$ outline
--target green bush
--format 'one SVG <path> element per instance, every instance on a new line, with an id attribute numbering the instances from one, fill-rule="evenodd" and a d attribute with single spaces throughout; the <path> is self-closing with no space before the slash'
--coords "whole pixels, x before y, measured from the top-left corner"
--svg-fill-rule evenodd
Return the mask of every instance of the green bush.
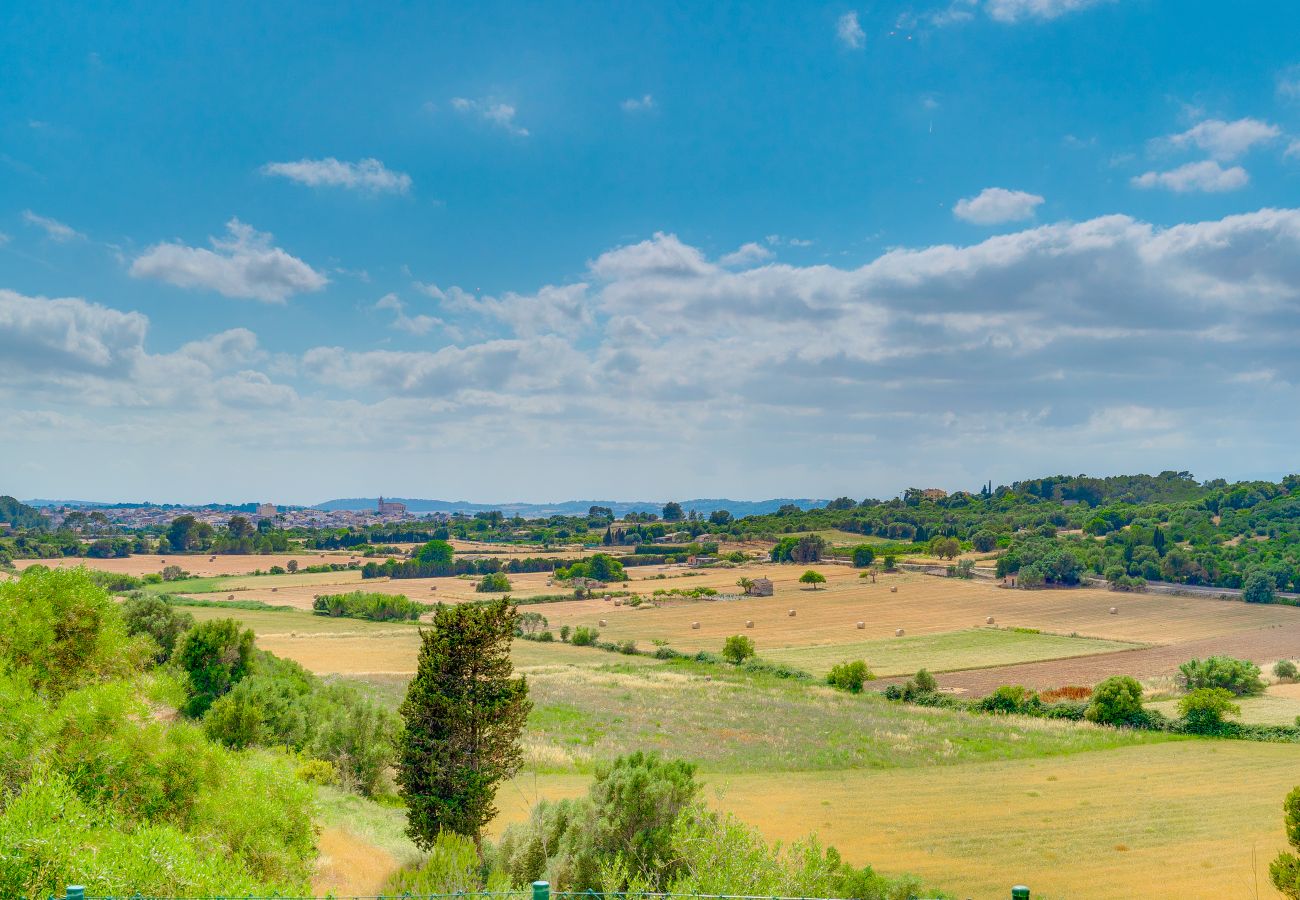
<path id="1" fill-rule="evenodd" d="M 864 683 L 874 677 L 863 660 L 841 662 L 833 666 L 826 678 L 827 684 L 835 688 L 856 694 L 862 692 Z"/>
<path id="2" fill-rule="evenodd" d="M 755 655 L 755 649 L 754 642 L 747 635 L 734 635 L 726 638 L 721 654 L 726 661 L 738 666 L 746 660 Z"/>
<path id="3" fill-rule="evenodd" d="M 575 646 L 591 646 L 595 644 L 599 637 L 599 633 L 596 629 L 585 626 L 578 626 L 573 632 L 569 642 Z"/>
<path id="4" fill-rule="evenodd" d="M 927 669 L 923 668 L 917 672 L 912 681 L 918 693 L 935 693 L 938 689 L 938 683 L 932 674 Z"/>
<path id="5" fill-rule="evenodd" d="M 1243 599 L 1250 603 L 1271 603 L 1275 595 L 1275 584 L 1273 578 L 1261 571 L 1256 570 L 1247 574 L 1243 584 Z"/>
<path id="6" fill-rule="evenodd" d="M 494 573 L 490 573 L 482 577 L 475 588 L 476 592 L 487 593 L 500 593 L 509 592 L 512 588 L 511 583 L 505 573 L 499 572 Z"/>
<path id="7" fill-rule="evenodd" d="M 854 567 L 863 568 L 871 565 L 875 558 L 875 550 L 869 545 L 860 545 L 853 548 L 852 553 L 852 563 Z"/>
<path id="8" fill-rule="evenodd" d="M 133 672 L 154 650 L 153 642 L 131 637 L 108 591 L 96 584 L 86 569 L 48 569 L 42 566 L 31 566 L 17 580 L 0 583 L 0 674 L 20 674 L 38 691 L 55 697 L 90 681 Z"/>
<path id="9" fill-rule="evenodd" d="M 1252 696 L 1262 693 L 1266 687 L 1260 676 L 1260 668 L 1251 662 L 1224 656 L 1212 656 L 1203 661 L 1194 658 L 1180 666 L 1180 681 L 1185 690 L 1192 691 L 1202 688 L 1223 688 L 1238 696 Z"/>
<path id="10" fill-rule="evenodd" d="M 1273 672 L 1274 676 L 1280 680 L 1292 681 L 1296 680 L 1300 671 L 1297 667 L 1296 663 L 1290 660 L 1281 660 L 1274 665 Z"/>
<path id="11" fill-rule="evenodd" d="M 129 633 L 133 635 L 146 635 L 153 640 L 158 649 L 154 657 L 156 662 L 166 662 L 171 656 L 181 635 L 194 626 L 194 617 L 188 613 L 177 609 L 155 594 L 137 593 L 127 598 L 122 605 L 123 618 Z"/>
<path id="12" fill-rule="evenodd" d="M 318 595 L 313 599 L 313 612 L 318 615 L 356 618 L 377 621 L 417 621 L 423 613 L 430 611 L 434 606 L 411 600 L 404 595 L 378 592 L 365 592 L 358 590 L 349 593 Z"/>
<path id="13" fill-rule="evenodd" d="M 1274 886 L 1285 896 L 1294 900 L 1300 900 L 1300 858 L 1294 853 L 1282 852 L 1270 863 L 1270 873 Z M 1300 786 L 1290 791 L 1283 803 L 1284 825 L 1287 841 L 1292 849 L 1300 854 Z"/>
<path id="14" fill-rule="evenodd" d="M 586 798 L 537 804 L 526 822 L 507 827 L 497 848 L 496 864 L 512 884 L 522 885 L 546 876 L 555 888 L 570 891 L 626 889 L 630 881 L 657 890 L 663 888 L 681 869 L 671 841 L 678 814 L 700 792 L 693 765 L 680 761 L 666 761 L 655 755 L 638 752 L 598 767 Z M 608 867 L 616 861 L 622 871 L 608 884 Z"/>
<path id="15" fill-rule="evenodd" d="M 499 871 L 485 880 L 478 849 L 471 838 L 449 832 L 440 832 L 435 838 L 423 860 L 417 866 L 399 870 L 389 878 L 383 889 L 382 894 L 397 896 L 432 896 L 485 891 L 498 892 L 508 891 L 510 885 L 504 873 Z"/>
<path id="16" fill-rule="evenodd" d="M 1103 681 L 1095 687 L 1084 716 L 1090 721 L 1101 724 L 1114 725 L 1130 724 L 1140 719 L 1143 713 L 1143 690 L 1140 684 L 1130 676 L 1113 676 Z"/>
<path id="17" fill-rule="evenodd" d="M 189 678 L 190 696 L 183 711 L 189 716 L 198 717 L 204 714 L 215 701 L 230 691 L 251 669 L 253 653 L 254 635 L 251 630 L 241 630 L 235 619 L 219 619 L 205 622 L 186 632 L 176 653 L 176 661 Z"/>
<path id="18" fill-rule="evenodd" d="M 977 707 L 980 711 L 1007 714 L 1030 714 L 1042 708 L 1042 703 L 1036 692 L 1020 685 L 1003 685 L 977 703 Z"/>
<path id="19" fill-rule="evenodd" d="M 1213 734 L 1222 728 L 1225 715 L 1238 715 L 1241 709 L 1234 701 L 1234 694 L 1222 687 L 1202 687 L 1193 690 L 1179 701 L 1179 711 L 1184 720 L 1186 728 L 1191 733 Z"/>

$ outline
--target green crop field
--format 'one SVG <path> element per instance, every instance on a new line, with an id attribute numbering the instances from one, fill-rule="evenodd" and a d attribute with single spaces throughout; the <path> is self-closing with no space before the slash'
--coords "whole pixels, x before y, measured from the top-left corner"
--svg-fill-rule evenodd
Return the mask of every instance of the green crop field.
<path id="1" fill-rule="evenodd" d="M 1126 642 L 992 628 L 980 628 L 951 632 L 869 640 L 852 643 L 766 650 L 759 648 L 763 657 L 821 675 L 841 661 L 863 659 L 877 676 L 910 674 L 923 667 L 935 672 L 1006 665 L 1023 662 L 1074 657 L 1137 648 L 1145 645 Z"/>

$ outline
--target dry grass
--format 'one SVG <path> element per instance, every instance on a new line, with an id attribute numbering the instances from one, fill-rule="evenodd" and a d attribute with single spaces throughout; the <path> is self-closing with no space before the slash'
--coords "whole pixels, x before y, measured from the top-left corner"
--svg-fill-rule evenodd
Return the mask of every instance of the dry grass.
<path id="1" fill-rule="evenodd" d="M 312 551 L 292 554 L 242 555 L 216 555 L 214 559 L 207 555 L 176 554 L 160 555 L 136 555 L 119 559 L 60 558 L 54 559 L 16 560 L 14 565 L 21 570 L 36 563 L 50 567 L 71 567 L 82 565 L 98 570 L 139 576 L 161 572 L 168 565 L 178 565 L 184 570 L 196 576 L 238 575 L 251 573 L 256 570 L 267 571 L 273 565 L 286 566 L 290 560 L 296 560 L 301 567 L 322 564 L 345 564 L 351 560 L 365 562 L 360 558 L 343 551 Z"/>
<path id="2" fill-rule="evenodd" d="M 1032 591 L 1008 590 L 983 582 L 914 575 L 881 576 L 876 584 L 858 577 L 859 571 L 839 566 L 817 566 L 829 583 L 815 592 L 796 583 L 805 566 L 762 565 L 730 570 L 702 570 L 700 577 L 632 582 L 632 589 L 647 595 L 655 588 L 708 586 L 731 591 L 740 575 L 771 577 L 775 584 L 774 597 L 726 601 L 674 602 L 657 609 L 635 609 L 597 600 L 546 605 L 545 613 L 555 627 L 563 624 L 596 626 L 599 618 L 608 620 L 601 634 L 612 640 L 634 639 L 646 645 L 657 638 L 680 650 L 717 649 L 728 634 L 750 633 L 762 648 L 783 648 L 856 643 L 866 639 L 891 637 L 900 626 L 910 635 L 948 632 L 982 626 L 991 615 L 999 626 L 1018 626 L 1125 642 L 1162 644 L 1220 636 L 1275 624 L 1300 622 L 1300 610 L 1281 606 L 1263 606 L 1199 597 L 1115 593 L 1096 589 Z M 756 622 L 752 633 L 744 627 L 747 619 Z M 857 620 L 866 623 L 863 631 L 855 628 Z M 1120 612 L 1110 616 L 1112 605 Z"/>
<path id="3" fill-rule="evenodd" d="M 870 864 L 887 873 L 910 871 L 960 897 L 1006 896 L 1012 883 L 1025 883 L 1041 898 L 1253 897 L 1257 878 L 1262 896 L 1271 896 L 1266 865 L 1283 845 L 1281 799 L 1300 779 L 1294 746 L 1207 741 L 1193 741 L 1106 750 L 1060 757 L 883 772 L 851 771 L 764 773 L 706 776 L 715 803 L 763 831 L 769 839 L 791 840 L 815 832 L 856 864 Z M 492 829 L 523 818 L 537 797 L 575 796 L 585 790 L 586 780 L 572 776 L 522 776 L 499 796 L 502 812 Z"/>

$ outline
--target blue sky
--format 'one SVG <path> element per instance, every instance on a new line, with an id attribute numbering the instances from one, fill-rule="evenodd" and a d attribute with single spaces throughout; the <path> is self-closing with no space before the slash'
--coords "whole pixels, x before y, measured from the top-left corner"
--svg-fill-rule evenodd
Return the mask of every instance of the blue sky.
<path id="1" fill-rule="evenodd" d="M 0 17 L 0 491 L 20 496 L 305 502 L 357 493 L 532 500 L 595 497 L 890 495 L 913 483 L 959 488 L 1052 472 L 1189 469 L 1204 477 L 1276 477 L 1296 467 L 1300 305 L 1300 6 L 1151 0 L 944 0 L 911 4 L 330 4 L 5 4 Z"/>

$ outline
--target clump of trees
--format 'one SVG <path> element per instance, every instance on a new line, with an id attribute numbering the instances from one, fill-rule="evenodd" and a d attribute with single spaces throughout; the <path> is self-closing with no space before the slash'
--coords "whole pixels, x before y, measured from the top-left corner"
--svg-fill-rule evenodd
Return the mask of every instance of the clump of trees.
<path id="1" fill-rule="evenodd" d="M 755 644 L 747 635 L 734 635 L 726 638 L 721 653 L 722 657 L 728 662 L 738 666 L 755 655 Z"/>
<path id="2" fill-rule="evenodd" d="M 799 536 L 788 536 L 780 539 L 770 552 L 770 557 L 773 562 L 788 562 L 805 563 L 818 562 L 822 560 L 828 548 L 826 540 L 818 534 L 806 534 Z"/>
<path id="3" fill-rule="evenodd" d="M 358 590 L 348 593 L 317 595 L 313 601 L 313 612 L 318 615 L 355 618 L 377 621 L 416 621 L 434 606 L 411 600 L 404 595 L 375 592 L 365 592 Z"/>
<path id="4" fill-rule="evenodd" d="M 584 578 L 605 583 L 626 580 L 626 573 L 623 564 L 609 554 L 597 553 L 587 559 L 556 569 L 556 577 L 562 580 L 572 580 L 576 578 Z"/>
<path id="5" fill-rule="evenodd" d="M 505 573 L 495 572 L 484 576 L 480 579 L 475 588 L 476 592 L 485 593 L 502 593 L 509 592 L 512 588 L 511 582 Z"/>
<path id="6" fill-rule="evenodd" d="M 1182 687 L 1189 692 L 1201 689 L 1224 689 L 1234 696 L 1251 696 L 1261 694 L 1266 689 L 1259 667 L 1252 662 L 1220 655 L 1210 657 L 1204 660 L 1194 659 L 1182 664 L 1179 669 L 1179 680 Z"/>
<path id="7" fill-rule="evenodd" d="M 1295 852 L 1282 852 L 1270 863 L 1270 875 L 1275 888 L 1285 896 L 1294 900 L 1300 900 L 1300 856 L 1296 856 L 1300 851 L 1300 787 L 1295 787 L 1285 798 L 1283 805 L 1285 834 L 1288 843 Z"/>

